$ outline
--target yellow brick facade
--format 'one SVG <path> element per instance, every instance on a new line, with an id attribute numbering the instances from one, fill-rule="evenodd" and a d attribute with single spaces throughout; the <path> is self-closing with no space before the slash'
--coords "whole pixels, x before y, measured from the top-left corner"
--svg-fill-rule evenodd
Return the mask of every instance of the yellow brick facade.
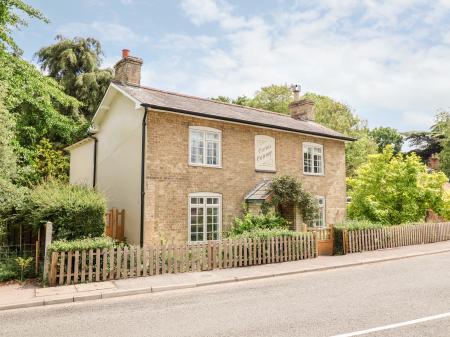
<path id="1" fill-rule="evenodd" d="M 302 182 L 305 189 L 318 196 L 324 196 L 326 200 L 326 223 L 336 223 L 344 218 L 346 206 L 345 165 L 344 141 L 335 140 L 232 123 L 198 118 L 179 114 L 150 110 L 148 116 L 148 123 L 146 159 L 146 184 L 144 238 L 145 243 L 174 238 L 177 241 L 188 241 L 188 194 L 196 192 L 207 192 L 220 193 L 222 197 L 222 231 L 226 231 L 232 224 L 233 218 L 242 214 L 245 195 L 250 191 L 264 178 L 271 178 L 278 174 L 286 174 L 298 177 Z M 204 126 L 222 130 L 222 168 L 189 166 L 189 126 Z M 275 138 L 276 150 L 276 173 L 255 172 L 254 148 L 256 135 L 267 135 Z M 311 142 L 323 145 L 324 155 L 324 176 L 303 175 L 302 142 Z"/>

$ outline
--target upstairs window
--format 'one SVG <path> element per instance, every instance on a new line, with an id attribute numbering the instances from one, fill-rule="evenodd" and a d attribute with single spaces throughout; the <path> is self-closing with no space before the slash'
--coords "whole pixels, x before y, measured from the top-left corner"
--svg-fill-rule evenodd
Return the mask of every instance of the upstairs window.
<path id="1" fill-rule="evenodd" d="M 216 129 L 201 127 L 190 127 L 189 132 L 189 164 L 192 165 L 200 166 L 221 167 L 221 131 Z"/>
<path id="2" fill-rule="evenodd" d="M 323 175 L 324 170 L 323 155 L 323 146 L 319 144 L 309 143 L 303 143 L 303 173 L 311 175 Z"/>
<path id="3" fill-rule="evenodd" d="M 193 193 L 189 195 L 189 240 L 192 242 L 198 242 L 210 240 L 217 240 L 220 238 L 221 220 L 221 195 L 214 193 Z"/>
<path id="4" fill-rule="evenodd" d="M 326 227 L 326 218 L 325 214 L 326 214 L 325 202 L 325 198 L 321 196 L 319 196 L 318 198 L 317 196 L 318 206 L 318 211 L 310 225 L 312 227 L 317 227 L 322 228 Z"/>

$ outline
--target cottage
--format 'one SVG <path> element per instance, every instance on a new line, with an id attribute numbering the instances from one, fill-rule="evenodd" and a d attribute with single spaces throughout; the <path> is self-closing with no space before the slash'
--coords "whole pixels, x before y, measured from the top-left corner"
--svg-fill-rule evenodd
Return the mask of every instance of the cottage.
<path id="1" fill-rule="evenodd" d="M 288 174 L 299 178 L 307 190 L 317 196 L 321 211 L 312 225 L 323 226 L 343 220 L 346 207 L 345 160 L 344 145 L 350 138 L 314 122 L 314 103 L 299 96 L 299 90 L 294 90 L 295 100 L 290 106 L 291 116 L 140 86 L 142 60 L 132 56 L 124 49 L 122 58 L 115 66 L 115 79 L 110 85 L 93 119 L 93 127 L 88 138 L 70 146 L 70 183 L 90 185 L 107 195 L 108 206 L 126 209 L 125 234 L 129 242 L 143 244 L 173 237 L 177 240 L 193 242 L 218 239 L 223 231 L 230 227 L 235 217 L 240 215 L 245 201 L 252 212 L 258 212 L 258 206 L 267 196 L 266 190 L 269 182 L 276 174 Z M 301 223 L 297 210 L 287 210 L 285 215 L 297 226 Z"/>

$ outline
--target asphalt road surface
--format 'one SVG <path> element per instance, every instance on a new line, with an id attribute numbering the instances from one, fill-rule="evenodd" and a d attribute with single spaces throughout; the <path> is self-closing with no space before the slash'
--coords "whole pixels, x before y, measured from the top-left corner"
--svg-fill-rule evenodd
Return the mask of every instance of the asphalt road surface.
<path id="1" fill-rule="evenodd" d="M 375 264 L 268 279 L 242 282 L 169 292 L 128 297 L 0 312 L 0 336 L 66 337 L 71 336 L 172 336 L 176 337 L 193 336 L 242 336 L 369 336 L 450 337 L 450 253 L 438 254 Z"/>

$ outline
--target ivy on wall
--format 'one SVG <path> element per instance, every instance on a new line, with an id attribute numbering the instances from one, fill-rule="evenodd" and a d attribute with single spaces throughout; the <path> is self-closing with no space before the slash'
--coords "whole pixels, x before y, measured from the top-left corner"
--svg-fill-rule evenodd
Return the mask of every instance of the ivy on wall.
<path id="1" fill-rule="evenodd" d="M 279 215 L 281 210 L 281 209 L 292 206 L 297 206 L 300 211 L 304 222 L 307 223 L 313 220 L 318 211 L 318 203 L 315 197 L 304 189 L 301 183 L 297 178 L 287 175 L 283 175 L 279 176 L 276 176 L 272 181 L 269 188 L 271 195 L 271 200 L 263 207 L 267 210 L 267 206 L 272 206 Z"/>

